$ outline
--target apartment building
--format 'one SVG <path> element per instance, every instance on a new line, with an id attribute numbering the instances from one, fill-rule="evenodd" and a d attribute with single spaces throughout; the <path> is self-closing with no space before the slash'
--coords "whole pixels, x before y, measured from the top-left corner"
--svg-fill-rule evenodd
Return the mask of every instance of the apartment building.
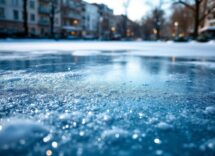
<path id="1" fill-rule="evenodd" d="M 50 36 L 50 28 L 51 2 L 53 1 L 47 0 L 28 0 L 27 9 L 28 14 L 28 18 L 29 36 L 46 37 Z M 0 0 L 0 34 L 5 35 L 11 35 L 13 34 L 17 36 L 22 33 L 23 33 L 24 30 L 23 25 L 23 1 L 21 0 Z M 54 20 L 54 31 L 60 33 L 61 27 L 61 20 L 60 9 L 59 11 L 60 6 L 56 5 L 55 7 Z M 58 4 L 60 3 L 56 3 L 54 4 Z"/>
<path id="2" fill-rule="evenodd" d="M 83 23 L 82 19 L 83 13 L 83 2 L 80 0 L 62 0 L 61 7 L 61 11 L 62 29 L 62 33 L 63 37 L 76 38 L 78 38 L 82 36 L 82 27 Z"/>
<path id="3" fill-rule="evenodd" d="M 209 27 L 213 27 L 215 30 L 215 1 L 213 0 L 208 0 L 208 7 L 209 9 L 212 5 L 214 7 L 212 13 L 208 15 L 207 19 L 206 17 L 205 25 Z"/>
<path id="4" fill-rule="evenodd" d="M 101 4 L 95 4 L 93 5 L 97 6 L 100 18 L 99 19 L 99 33 L 100 39 L 104 39 L 104 40 L 112 38 L 111 37 L 111 18 L 113 15 L 113 10 L 108 7 L 107 5 Z"/>
<path id="5" fill-rule="evenodd" d="M 113 25 L 117 19 L 113 14 L 113 10 L 109 8 L 103 4 L 92 4 L 85 2 L 82 0 L 27 0 L 28 26 L 28 33 L 30 37 L 41 37 L 46 38 L 54 35 L 55 37 L 74 38 L 93 38 L 110 39 L 112 34 L 114 30 Z M 0 0 L 0 37 L 9 36 L 18 36 L 24 33 L 23 7 L 23 0 Z"/>
<path id="6" fill-rule="evenodd" d="M 211 13 L 207 16 L 204 22 L 203 26 L 200 30 L 200 32 L 206 35 L 207 35 L 207 37 L 215 39 L 215 1 L 213 0 L 208 0 L 206 5 L 208 6 L 206 7 L 210 9 L 211 8 L 213 9 Z"/>
<path id="7" fill-rule="evenodd" d="M 62 23 L 61 16 L 61 0 L 37 0 L 38 2 L 37 13 L 38 11 L 38 33 L 40 37 L 46 37 L 51 35 L 51 26 L 52 28 L 51 18 L 53 18 L 53 33 L 56 34 L 60 34 L 61 32 L 61 21 Z"/>
<path id="8" fill-rule="evenodd" d="M 83 18 L 82 16 L 83 22 L 83 30 L 82 34 L 84 38 L 93 39 L 98 37 L 99 27 L 99 17 L 100 19 L 99 11 L 98 7 L 92 4 L 85 2 L 84 1 Z"/>
<path id="9" fill-rule="evenodd" d="M 0 33 L 3 34 L 15 34 L 17 35 L 23 33 L 23 1 L 17 0 L 0 0 Z M 28 15 L 28 16 L 29 36 L 35 36 L 39 34 L 38 29 L 38 13 L 37 9 L 38 5 L 38 1 L 36 0 L 29 0 L 28 7 L 27 5 Z"/>
<path id="10" fill-rule="evenodd" d="M 11 34 L 15 34 L 22 33 L 23 31 L 23 6 L 22 1 L 18 0 L 0 0 L 0 30 L 1 34 L 7 34 L 5 33 Z M 32 26 L 34 23 L 34 21 L 33 20 L 29 20 L 32 21 L 31 24 Z"/>

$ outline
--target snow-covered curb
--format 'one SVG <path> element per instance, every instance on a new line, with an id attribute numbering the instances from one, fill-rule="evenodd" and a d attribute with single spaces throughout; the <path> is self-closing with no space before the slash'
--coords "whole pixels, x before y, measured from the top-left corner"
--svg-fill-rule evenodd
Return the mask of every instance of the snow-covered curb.
<path id="1" fill-rule="evenodd" d="M 198 43 L 194 42 L 186 43 L 181 43 L 159 42 L 110 42 L 88 41 L 64 41 L 42 40 L 36 40 L 32 41 L 22 40 L 7 40 L 3 41 L 0 41 L 0 51 L 14 51 L 18 52 L 35 51 L 39 52 L 50 51 L 54 52 L 65 51 L 79 51 L 82 56 L 85 52 L 89 55 L 91 50 L 94 54 L 96 50 L 97 51 L 106 51 L 110 52 L 119 51 L 126 51 L 133 52 L 132 54 L 144 55 L 151 56 L 215 56 L 215 44 L 211 42 L 209 43 Z"/>

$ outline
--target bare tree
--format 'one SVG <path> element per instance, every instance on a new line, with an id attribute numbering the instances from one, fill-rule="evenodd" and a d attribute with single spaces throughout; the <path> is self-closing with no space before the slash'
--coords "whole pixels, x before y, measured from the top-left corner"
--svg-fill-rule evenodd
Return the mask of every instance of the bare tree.
<path id="1" fill-rule="evenodd" d="M 153 35 L 154 36 L 155 36 L 157 41 L 158 40 L 162 39 L 161 38 L 161 33 L 163 29 L 165 24 L 164 11 L 158 8 L 154 8 L 146 17 L 142 19 L 141 26 L 142 28 L 143 38 L 147 40 L 151 40 Z"/>
<path id="2" fill-rule="evenodd" d="M 170 0 L 159 0 L 159 2 L 160 3 L 156 4 L 150 0 L 146 0 L 145 2 L 147 6 L 148 5 L 151 9 L 152 7 L 152 11 L 151 16 L 148 17 L 148 20 L 148 21 L 151 21 L 153 28 L 153 32 L 156 36 L 156 38 L 158 41 L 161 37 L 161 29 L 163 29 L 163 24 L 164 26 L 165 19 L 164 17 L 165 13 L 163 7 L 164 9 L 165 4 L 169 3 L 168 1 Z M 150 20 L 149 19 L 150 17 L 152 19 Z"/>
<path id="3" fill-rule="evenodd" d="M 123 4 L 123 6 L 125 10 L 124 23 L 124 37 L 127 37 L 127 30 L 128 16 L 128 9 L 130 2 L 130 0 L 126 0 Z"/>
<path id="4" fill-rule="evenodd" d="M 192 30 L 194 24 L 194 20 L 193 19 L 191 10 L 184 6 L 178 6 L 178 5 L 174 7 L 173 12 L 170 18 L 171 32 L 176 35 L 178 34 L 176 33 L 181 33 L 185 35 L 183 36 L 187 36 L 189 35 L 191 30 Z M 176 29 L 176 25 L 174 24 L 178 23 L 180 25 L 177 25 L 177 31 Z"/>
<path id="5" fill-rule="evenodd" d="M 153 20 L 151 16 L 148 15 L 146 16 L 143 18 L 142 18 L 141 22 L 141 26 L 142 38 L 145 40 L 151 40 L 151 36 L 153 32 L 152 33 L 153 24 Z"/>
<path id="6" fill-rule="evenodd" d="M 199 32 L 198 32 L 200 24 L 202 23 L 209 14 L 211 14 L 215 7 L 215 6 L 214 2 L 212 6 L 207 5 L 208 1 L 209 0 L 173 0 L 174 2 L 174 4 L 179 4 L 183 5 L 192 11 L 192 14 L 194 18 L 194 30 L 193 35 L 196 40 L 198 37 Z"/>
<path id="7" fill-rule="evenodd" d="M 159 40 L 161 36 L 161 30 L 163 26 L 165 20 L 164 17 L 164 11 L 162 9 L 156 8 L 152 11 L 152 13 L 153 25 L 155 30 L 154 32 L 156 36 L 156 39 Z"/>
<path id="8" fill-rule="evenodd" d="M 50 3 L 50 17 L 49 15 L 50 19 L 50 35 L 53 39 L 54 35 L 54 31 L 55 17 L 56 13 L 59 13 L 60 12 L 59 5 L 59 0 L 51 0 Z"/>
<path id="9" fill-rule="evenodd" d="M 23 20 L 24 35 L 25 36 L 26 36 L 27 38 L 29 29 L 28 26 L 28 9 L 27 8 L 28 4 L 28 0 L 23 0 L 23 18 L 24 22 Z"/>

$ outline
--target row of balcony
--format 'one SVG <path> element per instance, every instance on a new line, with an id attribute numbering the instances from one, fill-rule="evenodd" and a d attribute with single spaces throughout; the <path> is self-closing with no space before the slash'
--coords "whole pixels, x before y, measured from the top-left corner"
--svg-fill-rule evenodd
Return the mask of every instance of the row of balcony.
<path id="1" fill-rule="evenodd" d="M 68 13 L 64 13 L 63 16 L 67 18 L 77 19 L 81 20 L 82 16 L 79 14 L 74 13 L 70 12 Z"/>
<path id="2" fill-rule="evenodd" d="M 63 17 L 76 19 L 80 19 L 83 17 L 78 13 L 69 11 L 67 12 L 63 12 Z M 50 8 L 44 6 L 40 6 L 38 9 L 38 11 L 40 14 L 44 14 L 49 15 L 50 13 Z"/>
<path id="3" fill-rule="evenodd" d="M 38 9 L 38 12 L 41 14 L 49 14 L 50 13 L 50 9 L 49 8 L 44 6 L 40 6 Z"/>
<path id="4" fill-rule="evenodd" d="M 49 0 L 39 0 L 40 2 L 49 3 L 51 1 Z"/>

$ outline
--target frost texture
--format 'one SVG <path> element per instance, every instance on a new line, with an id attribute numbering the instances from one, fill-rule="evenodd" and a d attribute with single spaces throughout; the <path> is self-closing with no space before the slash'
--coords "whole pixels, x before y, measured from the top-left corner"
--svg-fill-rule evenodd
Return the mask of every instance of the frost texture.
<path id="1" fill-rule="evenodd" d="M 201 62 L 214 63 L 215 57 L 193 57 L 189 58 L 179 57 L 147 57 L 140 54 L 122 50 L 120 51 L 95 51 L 79 55 L 77 51 L 53 51 L 1 52 L 0 69 L 0 155 L 77 155 L 114 156 L 146 155 L 176 155 L 180 154 L 185 155 L 214 155 L 215 122 L 214 118 L 215 98 L 215 85 L 214 81 L 215 73 L 214 67 L 191 62 Z"/>

